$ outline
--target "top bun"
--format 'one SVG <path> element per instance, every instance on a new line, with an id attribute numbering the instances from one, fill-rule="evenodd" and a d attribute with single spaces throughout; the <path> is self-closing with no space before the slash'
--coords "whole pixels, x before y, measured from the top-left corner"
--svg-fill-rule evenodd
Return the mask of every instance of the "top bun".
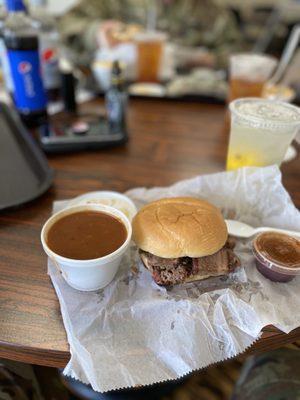
<path id="1" fill-rule="evenodd" d="M 207 256 L 215 253 L 223 247 L 228 237 L 227 228 L 221 212 L 214 206 L 206 201 L 189 197 L 179 197 L 175 198 L 166 198 L 150 203 L 142 208 L 136 215 L 133 220 L 133 237 L 138 247 L 157 256 L 165 258 L 174 258 L 187 256 L 193 258 Z"/>

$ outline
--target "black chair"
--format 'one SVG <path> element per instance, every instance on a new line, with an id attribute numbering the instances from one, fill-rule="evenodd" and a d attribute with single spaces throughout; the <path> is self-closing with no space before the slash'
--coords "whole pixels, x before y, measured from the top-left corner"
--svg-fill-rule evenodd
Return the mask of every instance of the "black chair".
<path id="1" fill-rule="evenodd" d="M 129 389 L 125 389 L 103 393 L 96 392 L 92 389 L 90 385 L 86 385 L 72 378 L 63 375 L 62 370 L 60 372 L 61 381 L 74 396 L 83 400 L 158 400 L 170 394 L 179 387 L 184 384 L 187 378 L 183 378 L 178 380 L 137 388 Z"/>

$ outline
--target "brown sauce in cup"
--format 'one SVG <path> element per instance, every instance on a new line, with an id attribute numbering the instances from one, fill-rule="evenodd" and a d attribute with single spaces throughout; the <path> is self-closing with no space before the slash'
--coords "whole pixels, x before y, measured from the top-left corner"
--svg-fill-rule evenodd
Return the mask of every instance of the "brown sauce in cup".
<path id="1" fill-rule="evenodd" d="M 104 212 L 92 211 L 82 211 L 67 215 L 56 221 L 49 229 L 46 240 L 48 246 L 52 251 L 61 256 L 72 259 L 81 260 L 86 260 L 99 258 L 112 253 L 120 247 L 125 241 L 127 237 L 127 231 L 125 225 L 117 218 Z"/>
<path id="2" fill-rule="evenodd" d="M 300 241 L 290 236 L 284 234 L 268 232 L 261 235 L 258 239 L 256 244 L 257 249 L 263 257 L 280 265 L 290 268 L 296 267 L 300 268 Z"/>

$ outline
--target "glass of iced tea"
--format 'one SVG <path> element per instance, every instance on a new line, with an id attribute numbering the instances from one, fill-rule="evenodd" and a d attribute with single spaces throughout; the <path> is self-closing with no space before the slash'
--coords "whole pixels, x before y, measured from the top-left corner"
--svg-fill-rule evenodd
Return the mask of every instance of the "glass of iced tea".
<path id="1" fill-rule="evenodd" d="M 164 33 L 155 31 L 150 31 L 138 34 L 135 38 L 137 50 L 137 81 L 142 82 L 158 82 L 160 70 L 166 38 L 166 36 Z"/>
<path id="2" fill-rule="evenodd" d="M 273 57 L 266 55 L 242 53 L 240 54 L 235 54 L 230 57 L 230 65 L 229 70 L 230 78 L 229 101 L 244 97 L 261 97 L 265 82 L 270 78 L 277 64 L 277 60 Z"/>
<path id="3" fill-rule="evenodd" d="M 284 157 L 289 146 L 296 135 L 300 128 L 300 108 L 284 102 L 270 100 L 258 98 L 242 98 L 234 101 L 229 104 L 229 108 L 231 113 L 231 124 L 230 137 L 227 158 L 227 170 L 232 170 L 246 166 L 265 166 L 275 164 L 280 165 Z"/>

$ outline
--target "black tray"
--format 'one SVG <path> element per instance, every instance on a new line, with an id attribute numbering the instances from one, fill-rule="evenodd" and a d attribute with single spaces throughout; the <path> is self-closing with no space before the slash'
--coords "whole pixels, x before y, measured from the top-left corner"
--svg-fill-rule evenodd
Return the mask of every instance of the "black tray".
<path id="1" fill-rule="evenodd" d="M 197 95 L 189 94 L 177 96 L 171 96 L 165 95 L 161 96 L 147 95 L 141 95 L 129 93 L 129 97 L 133 99 L 152 100 L 161 100 L 178 102 L 185 101 L 185 102 L 211 104 L 217 104 L 224 105 L 226 102 L 226 97 L 209 94 L 205 95 Z M 97 90 L 96 95 L 102 98 L 106 95 L 103 91 Z"/>
<path id="2" fill-rule="evenodd" d="M 53 172 L 50 168 L 42 151 L 21 122 L 16 112 L 5 104 L 0 102 L 0 125 L 1 129 L 0 136 L 0 211 L 13 207 L 19 206 L 36 198 L 45 192 L 51 185 L 53 178 Z"/>
<path id="3" fill-rule="evenodd" d="M 222 97 L 215 95 L 194 95 L 190 94 L 177 96 L 170 96 L 166 95 L 162 96 L 154 96 L 148 95 L 150 96 L 143 95 L 129 94 L 130 98 L 143 99 L 143 100 L 147 99 L 154 100 L 164 100 L 178 102 L 184 101 L 193 103 L 194 102 L 198 103 L 211 104 L 218 104 L 223 105 L 226 103 L 226 99 Z"/>
<path id="4" fill-rule="evenodd" d="M 49 154 L 56 153 L 65 153 L 89 150 L 98 150 L 122 145 L 127 142 L 128 138 L 126 127 L 121 128 L 118 132 L 111 133 L 110 130 L 107 119 L 102 116 L 85 114 L 79 115 L 67 115 L 66 113 L 64 122 L 53 120 L 50 126 L 50 136 L 45 136 L 40 138 L 41 146 L 44 151 Z M 77 120 L 88 122 L 89 126 L 88 131 L 83 134 L 77 135 L 72 132 L 71 125 Z"/>

